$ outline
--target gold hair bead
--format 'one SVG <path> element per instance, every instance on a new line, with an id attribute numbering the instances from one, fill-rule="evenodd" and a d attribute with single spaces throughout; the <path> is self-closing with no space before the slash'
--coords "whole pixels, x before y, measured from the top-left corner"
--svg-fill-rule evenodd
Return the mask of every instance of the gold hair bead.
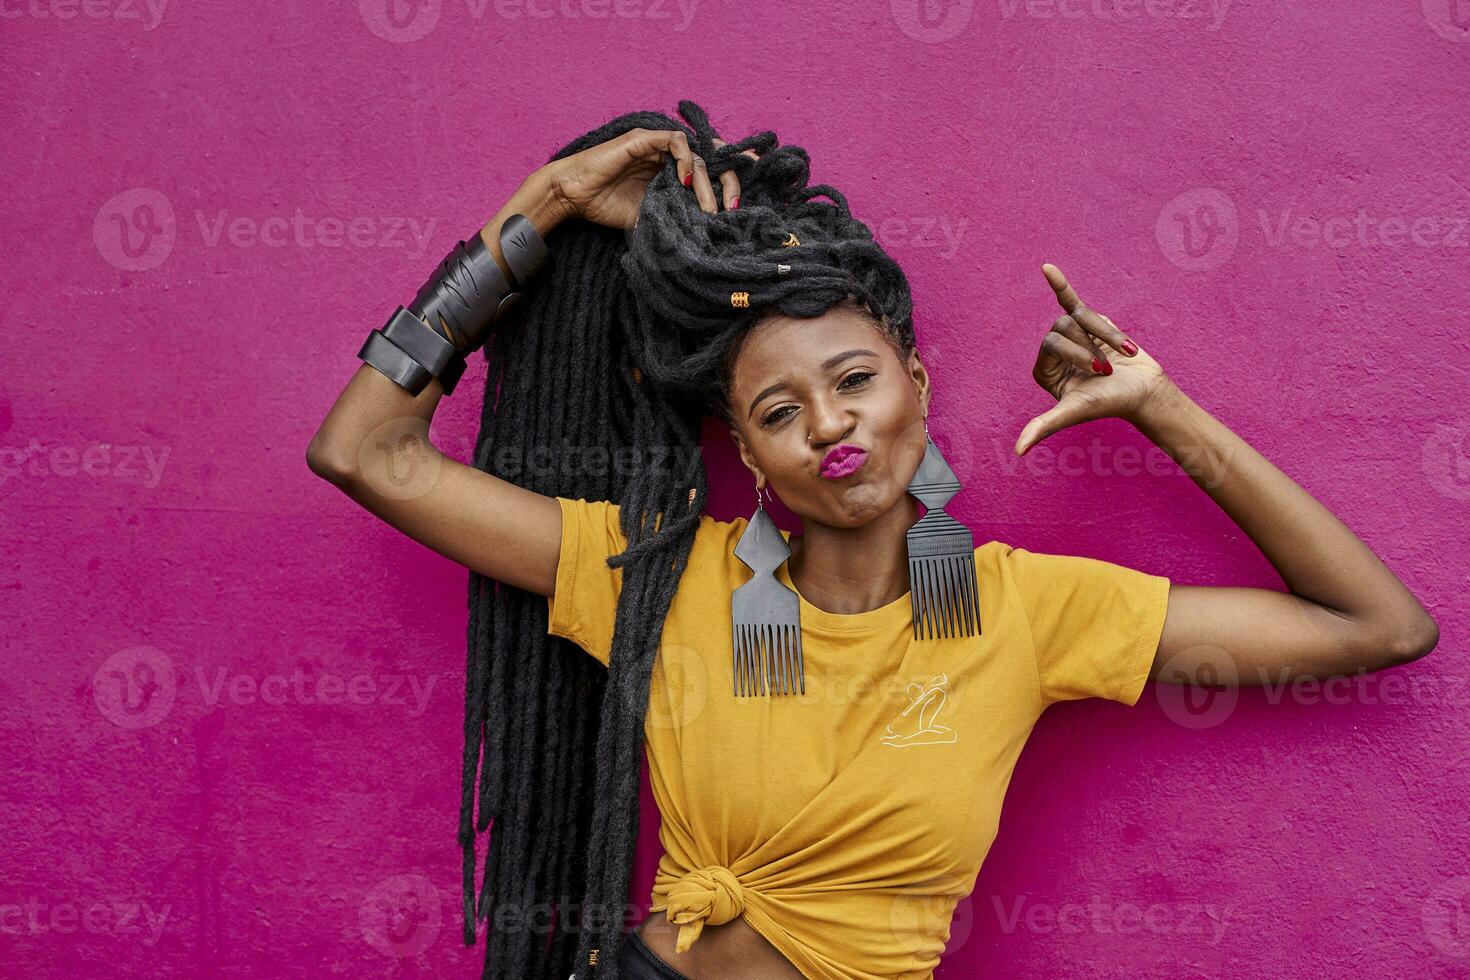
<path id="1" fill-rule="evenodd" d="M 600 946 L 599 948 L 594 948 L 590 951 L 589 960 L 589 965 L 595 966 L 598 965 L 598 958 L 600 950 Z"/>
<path id="2" fill-rule="evenodd" d="M 687 505 L 692 507 L 697 494 L 697 488 L 689 488 Z"/>
<path id="3" fill-rule="evenodd" d="M 733 307 L 740 308 L 748 308 L 750 304 L 750 296 L 749 292 L 743 291 L 731 293 L 731 302 Z"/>
<path id="4" fill-rule="evenodd" d="M 781 244 L 784 246 L 796 246 L 801 244 L 799 240 L 795 234 L 788 232 L 788 238 Z"/>

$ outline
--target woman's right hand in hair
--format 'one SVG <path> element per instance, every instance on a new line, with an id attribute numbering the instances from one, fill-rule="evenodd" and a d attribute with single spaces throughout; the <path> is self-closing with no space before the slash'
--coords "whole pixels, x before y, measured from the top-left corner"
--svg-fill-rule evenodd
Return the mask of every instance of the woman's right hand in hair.
<path id="1" fill-rule="evenodd" d="M 554 194 L 567 212 L 608 227 L 632 229 L 649 183 L 664 165 L 666 153 L 674 156 L 681 181 L 692 190 L 701 209 L 712 214 L 717 212 L 721 200 L 726 210 L 738 206 L 739 180 L 732 170 L 721 175 L 722 196 L 717 198 L 704 160 L 690 149 L 686 133 L 678 130 L 655 130 L 636 128 L 613 139 L 547 165 Z"/>

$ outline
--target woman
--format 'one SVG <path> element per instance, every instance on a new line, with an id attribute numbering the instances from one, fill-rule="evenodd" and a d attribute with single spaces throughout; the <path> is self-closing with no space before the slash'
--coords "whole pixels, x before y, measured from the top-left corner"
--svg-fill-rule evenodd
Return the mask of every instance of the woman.
<path id="1" fill-rule="evenodd" d="M 1368 547 L 1307 493 L 1186 396 L 1130 334 L 1084 303 L 1056 266 L 1041 267 L 1062 311 L 1043 333 L 1032 377 L 1058 401 L 1019 431 L 1018 455 L 1055 431 L 1099 417 L 1126 418 L 1185 468 L 1269 558 L 1291 591 L 1191 586 L 1091 558 L 1035 554 L 994 540 L 958 548 L 966 572 L 949 594 L 976 599 L 968 629 L 917 636 L 922 594 L 911 583 L 914 537 L 931 457 L 931 383 L 915 340 L 908 283 L 833 187 L 807 187 L 807 154 L 764 133 L 726 146 L 697 105 L 680 103 L 687 126 L 655 113 L 630 113 L 572 143 L 530 176 L 480 234 L 503 273 L 514 273 L 501 232 L 519 214 L 547 239 L 552 261 L 517 313 L 489 339 L 484 414 L 473 467 L 443 456 L 426 435 L 443 390 L 436 379 L 414 396 L 367 364 L 358 369 L 308 447 L 309 466 L 387 522 L 472 571 L 461 838 L 465 851 L 466 943 L 490 920 L 485 976 L 575 977 L 928 977 L 940 959 L 954 905 L 973 888 L 1014 763 L 1038 715 L 1053 701 L 1098 695 L 1133 704 L 1148 679 L 1185 683 L 1215 671 L 1227 685 L 1377 670 L 1423 657 L 1438 641 L 1435 621 Z M 761 496 L 774 492 L 804 523 L 751 559 L 757 521 L 709 519 L 698 436 L 705 413 L 724 420 Z M 798 618 L 799 657 L 782 662 L 781 689 L 741 697 L 737 588 L 773 575 Z M 625 937 L 624 906 L 638 826 L 639 763 L 645 753 L 663 822 L 652 913 Z M 474 902 L 475 834 L 494 819 L 481 896 Z M 554 907 L 550 930 L 525 925 L 531 911 Z"/>

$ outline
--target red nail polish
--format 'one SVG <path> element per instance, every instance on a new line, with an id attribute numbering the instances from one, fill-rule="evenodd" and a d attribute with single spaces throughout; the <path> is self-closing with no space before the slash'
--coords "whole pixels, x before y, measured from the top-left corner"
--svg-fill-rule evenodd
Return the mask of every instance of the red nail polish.
<path id="1" fill-rule="evenodd" d="M 1130 356 L 1135 355 L 1138 351 L 1137 346 L 1131 341 L 1127 341 L 1125 340 L 1121 346 L 1125 353 Z"/>
<path id="2" fill-rule="evenodd" d="M 1110 362 L 1106 361 L 1102 361 L 1102 372 L 1105 376 L 1113 374 L 1113 368 Z"/>
<path id="3" fill-rule="evenodd" d="M 682 178 L 682 182 L 684 186 L 689 187 L 692 185 L 692 172 L 687 174 Z"/>
<path id="4" fill-rule="evenodd" d="M 1094 373 L 1101 373 L 1103 370 L 1103 366 L 1100 360 L 1096 357 L 1094 357 L 1091 363 L 1091 367 Z"/>
<path id="5" fill-rule="evenodd" d="M 739 197 L 734 197 L 736 198 L 732 198 L 730 206 L 731 209 L 738 209 L 739 203 Z"/>

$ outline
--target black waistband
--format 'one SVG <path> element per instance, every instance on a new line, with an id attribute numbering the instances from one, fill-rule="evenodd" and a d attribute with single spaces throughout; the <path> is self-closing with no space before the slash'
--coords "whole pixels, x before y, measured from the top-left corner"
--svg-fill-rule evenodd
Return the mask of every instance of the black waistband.
<path id="1" fill-rule="evenodd" d="M 646 943 L 636 929 L 626 934 L 620 948 L 618 959 L 619 974 L 627 980 L 690 980 L 686 976 L 658 956 Z"/>

